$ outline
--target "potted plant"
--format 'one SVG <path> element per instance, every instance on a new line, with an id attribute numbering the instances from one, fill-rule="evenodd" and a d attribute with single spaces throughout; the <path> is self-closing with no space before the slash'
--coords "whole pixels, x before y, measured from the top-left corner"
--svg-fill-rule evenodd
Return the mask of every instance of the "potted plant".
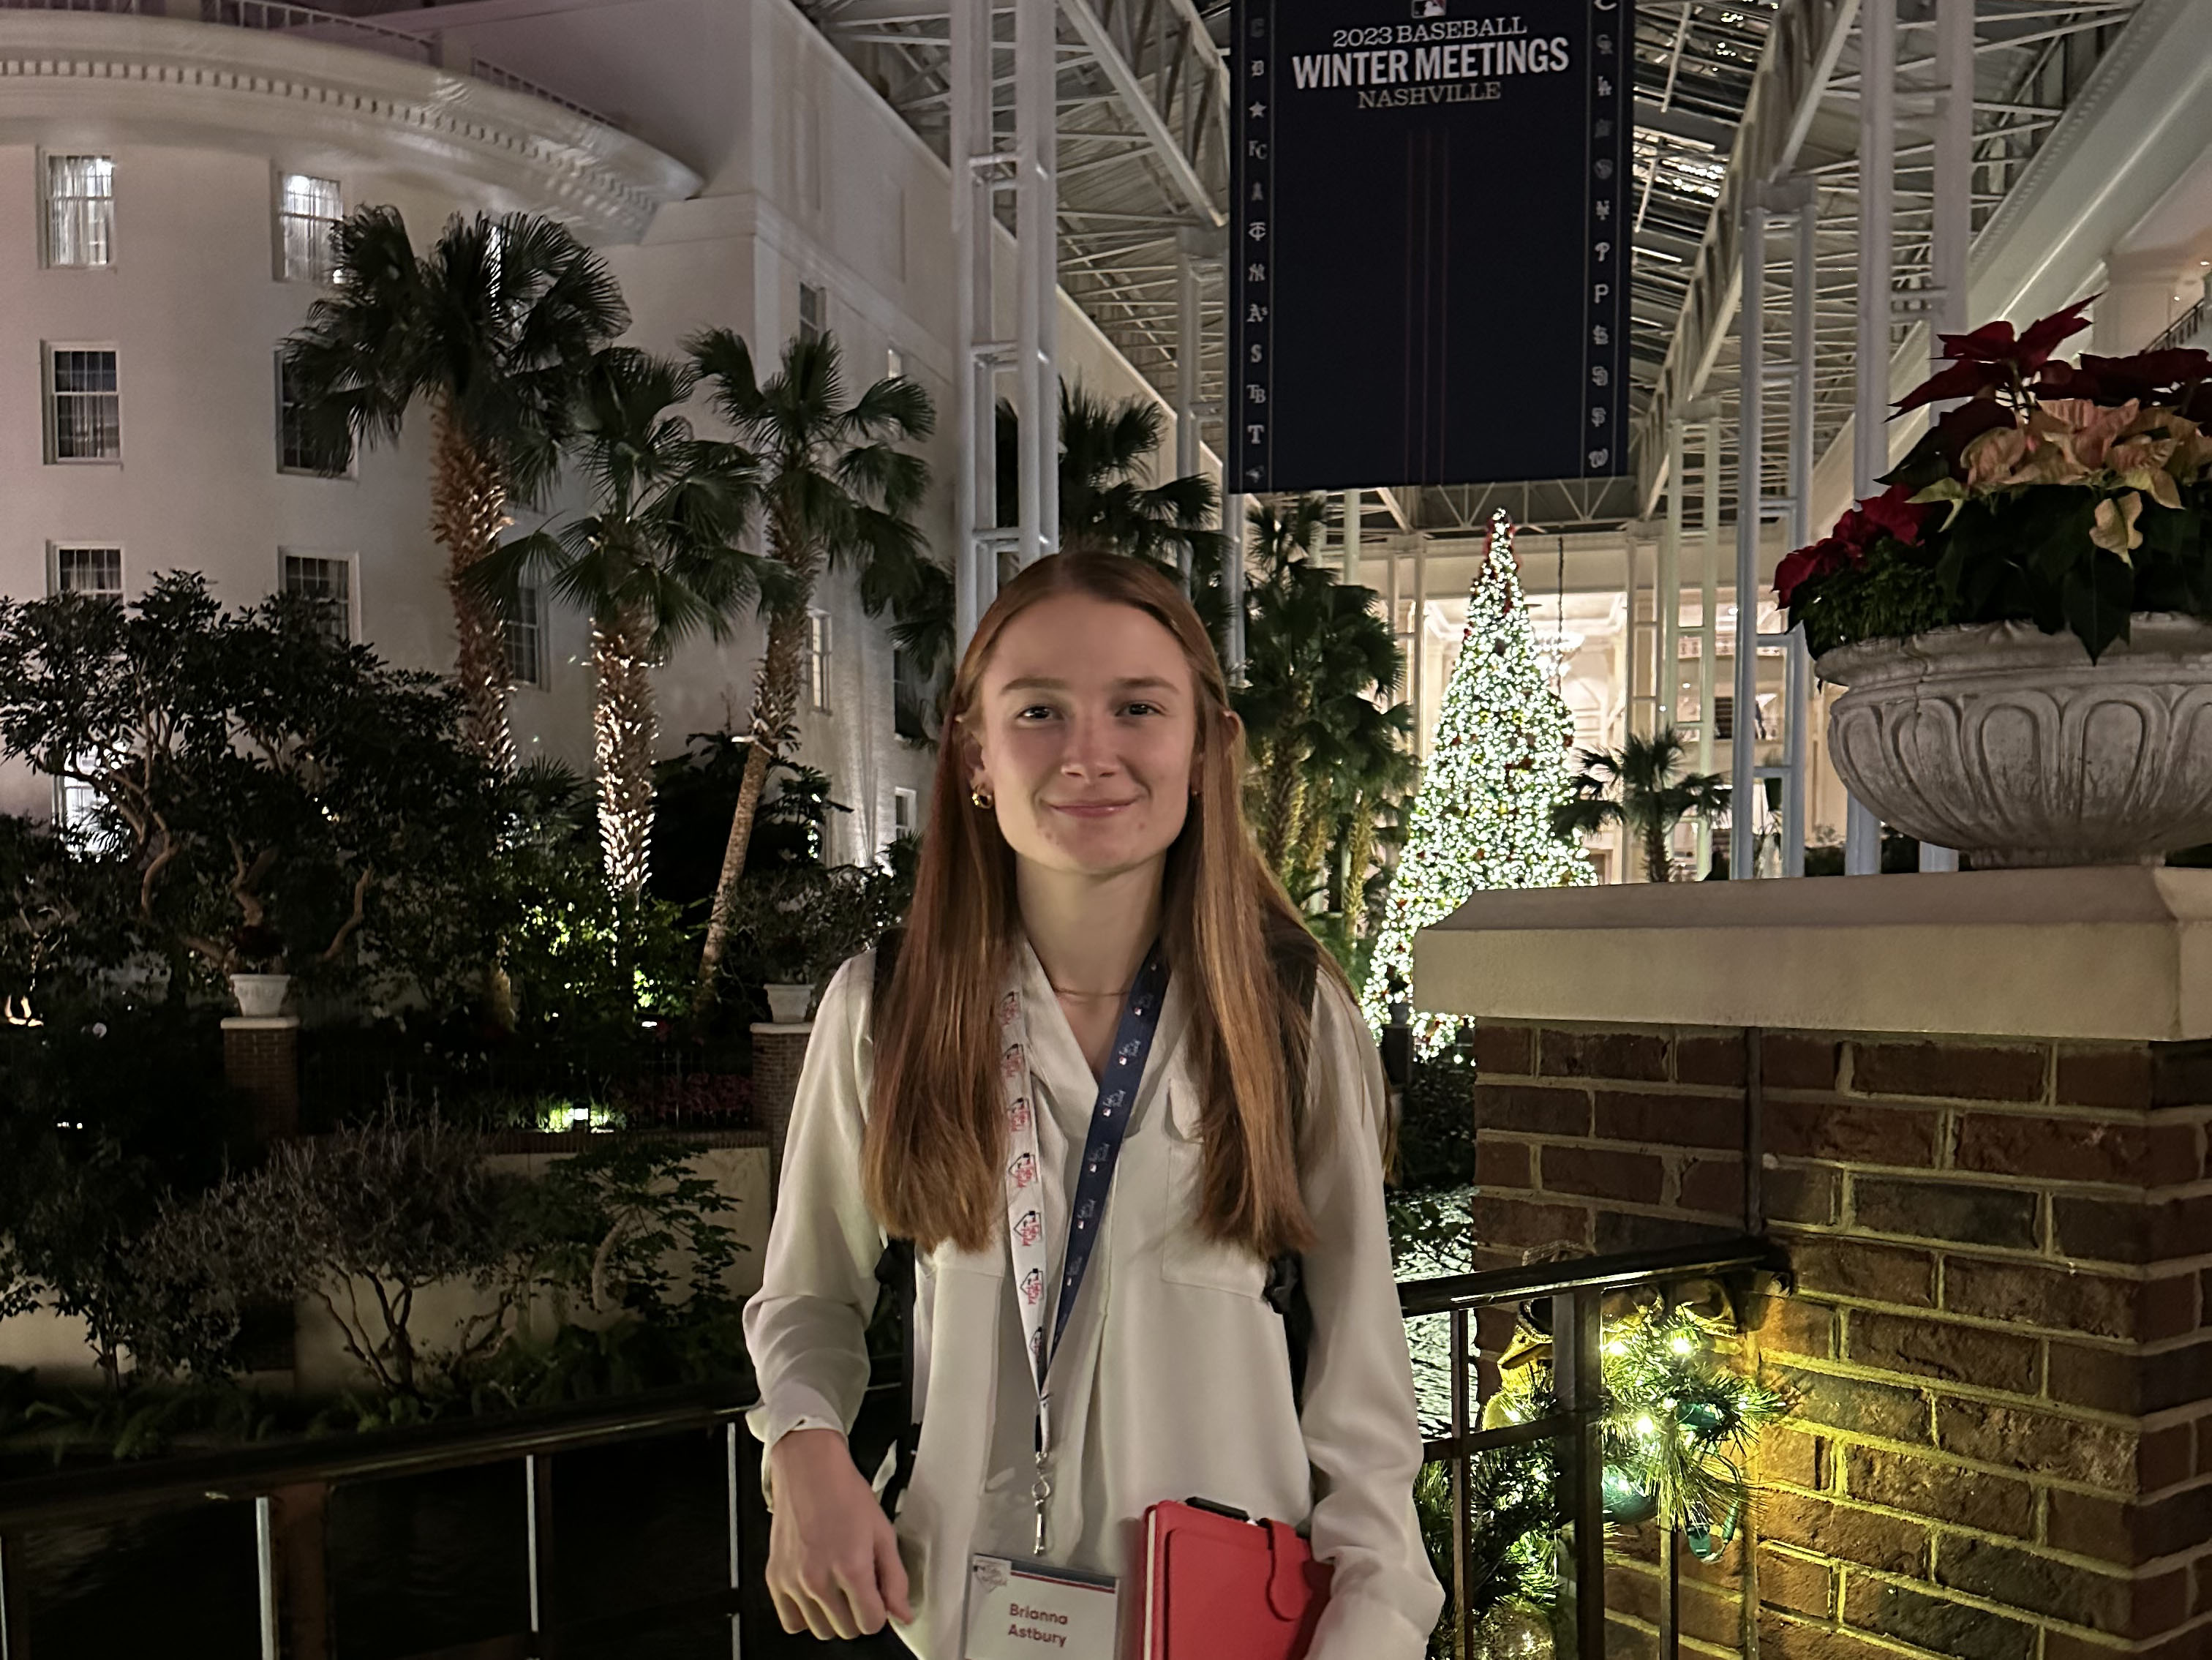
<path id="1" fill-rule="evenodd" d="M 1899 412 L 1956 398 L 1875 496 L 1848 511 L 1827 538 L 1785 558 L 1776 575 L 1777 595 L 1806 634 L 1820 678 L 1848 688 L 1830 714 L 1831 757 L 1846 784 L 1887 822 L 1923 840 L 1961 849 L 1980 867 L 2160 861 L 2165 850 L 2212 840 L 2212 355 L 2189 349 L 2060 362 L 2055 349 L 2087 325 L 2082 301 L 2017 333 L 2005 322 L 1942 340 L 1949 366 L 1900 403 Z"/>
<path id="2" fill-rule="evenodd" d="M 234 931 L 231 939 L 231 970 L 228 981 L 241 1016 L 252 1018 L 273 1018 L 280 1014 L 292 979 L 285 969 L 285 947 L 282 937 L 264 922 L 246 923 Z"/>
<path id="3" fill-rule="evenodd" d="M 878 933 L 896 921 L 903 905 L 905 882 L 893 872 L 851 866 L 799 866 L 750 878 L 739 897 L 733 925 L 745 961 L 764 985 L 773 1020 L 791 1025 L 805 1019 L 817 986 L 846 960 L 872 946 Z"/>

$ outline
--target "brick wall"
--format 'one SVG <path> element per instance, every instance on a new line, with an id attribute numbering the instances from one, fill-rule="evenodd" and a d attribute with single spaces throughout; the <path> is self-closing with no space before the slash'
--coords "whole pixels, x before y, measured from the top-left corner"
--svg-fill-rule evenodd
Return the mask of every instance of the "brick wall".
<path id="1" fill-rule="evenodd" d="M 752 1026 L 752 1100 L 755 1127 L 768 1136 L 771 1156 L 771 1203 L 780 1183 L 781 1157 L 811 1032 L 811 1024 L 787 1025 L 757 1024 Z"/>
<path id="2" fill-rule="evenodd" d="M 2097 1660 L 2123 1655 L 2212 1660 L 2212 1189 L 2204 1160 L 2212 1103 L 2212 1045 L 2039 1043 L 1771 1031 L 1760 1042 L 1764 1112 L 1748 1127 L 1742 1032 L 1494 1024 L 1479 1031 L 1477 1247 L 1483 1267 L 1553 1252 L 1617 1250 L 1741 1229 L 1747 1130 L 1756 1129 L 1765 1213 L 1800 1274 L 1797 1295 L 1759 1306 L 1754 1346 L 1769 1376 L 1798 1396 L 1798 1410 L 1761 1448 L 1756 1544 L 1711 1567 L 1685 1564 L 1685 1651 L 1739 1654 L 1744 1569 L 1754 1569 L 1758 1652 L 1767 1660 Z M 1617 1652 L 1640 1652 L 1656 1597 L 1652 1541 L 1629 1535 L 1616 1552 Z"/>
<path id="3" fill-rule="evenodd" d="M 300 1079 L 297 1018 L 293 1017 L 254 1018 L 232 1017 L 222 1020 L 225 1079 L 250 1104 L 255 1138 L 263 1142 L 296 1135 L 299 1132 Z"/>

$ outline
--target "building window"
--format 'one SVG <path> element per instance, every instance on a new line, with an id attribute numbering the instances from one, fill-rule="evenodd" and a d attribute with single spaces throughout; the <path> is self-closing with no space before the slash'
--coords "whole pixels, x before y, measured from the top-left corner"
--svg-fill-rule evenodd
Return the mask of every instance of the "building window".
<path id="1" fill-rule="evenodd" d="M 895 786 L 892 792 L 893 804 L 893 830 L 895 838 L 913 836 L 918 834 L 918 794 L 915 789 Z"/>
<path id="2" fill-rule="evenodd" d="M 825 332 L 826 301 L 824 290 L 820 287 L 803 283 L 799 286 L 799 333 L 802 340 L 810 344 L 821 338 Z"/>
<path id="3" fill-rule="evenodd" d="M 119 599 L 123 596 L 122 550 L 115 546 L 58 545 L 55 550 L 55 592 L 58 593 L 83 593 Z"/>
<path id="4" fill-rule="evenodd" d="M 326 637 L 337 643 L 349 643 L 353 638 L 351 607 L 351 560 L 346 556 L 300 555 L 286 552 L 282 555 L 282 590 L 285 594 L 303 596 L 319 604 Z"/>
<path id="5" fill-rule="evenodd" d="M 276 359 L 278 411 L 279 471 L 308 473 L 321 477 L 343 477 L 350 471 L 354 449 L 349 434 L 341 443 L 333 444 L 320 441 L 316 429 L 305 418 L 304 408 L 294 393 L 292 374 L 281 349 Z"/>
<path id="6" fill-rule="evenodd" d="M 281 179 L 278 217 L 283 279 L 327 284 L 333 281 L 335 262 L 332 234 L 343 212 L 338 181 L 301 173 L 285 173 Z"/>
<path id="7" fill-rule="evenodd" d="M 49 347 L 47 352 L 49 461 L 116 461 L 121 459 L 117 352 L 111 347 Z"/>
<path id="8" fill-rule="evenodd" d="M 505 620 L 504 631 L 510 685 L 542 689 L 545 687 L 543 599 L 538 586 L 525 581 L 518 586 L 514 612 Z"/>
<path id="9" fill-rule="evenodd" d="M 831 619 L 828 612 L 811 609 L 808 613 L 804 670 L 811 708 L 820 712 L 830 712 L 830 660 L 831 649 Z"/>
<path id="10" fill-rule="evenodd" d="M 48 265 L 57 267 L 105 267 L 113 263 L 113 159 L 106 155 L 58 155 L 46 156 L 46 179 Z"/>

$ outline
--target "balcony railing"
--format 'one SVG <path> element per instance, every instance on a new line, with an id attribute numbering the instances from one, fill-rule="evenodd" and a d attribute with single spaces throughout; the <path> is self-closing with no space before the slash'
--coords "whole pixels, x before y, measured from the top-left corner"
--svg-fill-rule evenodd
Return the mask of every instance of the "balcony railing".
<path id="1" fill-rule="evenodd" d="M 261 1656 L 318 1660 L 328 1653 L 342 1566 L 329 1547 L 325 1520 L 333 1492 L 441 1473 L 520 1464 L 520 1512 L 504 1531 L 527 1574 L 527 1627 L 477 1638 L 464 1651 L 475 1657 L 585 1655 L 611 1636 L 728 1620 L 735 1653 L 779 1637 L 758 1574 L 766 1553 L 757 1450 L 738 1420 L 750 1402 L 744 1391 L 685 1390 L 281 1445 L 260 1446 L 0 1482 L 0 1655 L 27 1655 L 33 1590 L 25 1570 L 26 1535 L 52 1529 L 113 1524 L 167 1511 L 208 1517 L 193 1532 L 196 1571 L 205 1577 L 222 1527 L 213 1512 L 251 1507 Z M 1449 1323 L 1449 1417 L 1446 1433 L 1425 1443 L 1426 1459 L 1447 1467 L 1452 1502 L 1450 1596 L 1458 1656 L 1474 1653 L 1470 1476 L 1474 1460 L 1503 1449 L 1549 1441 L 1557 1448 L 1560 1629 L 1572 1633 L 1560 1659 L 1602 1660 L 1607 1650 L 1600 1299 L 1608 1292 L 1745 1272 L 1787 1272 L 1775 1246 L 1749 1237 L 1670 1250 L 1586 1258 L 1407 1282 L 1398 1288 L 1407 1319 L 1443 1316 Z M 553 1488 L 556 1456 L 704 1432 L 714 1436 L 726 1503 L 727 1580 L 723 1589 L 654 1596 L 655 1585 L 621 1611 L 573 1617 L 574 1598 L 556 1595 Z M 1553 1412 L 1530 1420 L 1479 1428 L 1469 1322 L 1473 1310 L 1544 1301 L 1551 1307 Z M 1675 1655 L 1679 1584 L 1677 1541 L 1662 1539 L 1659 1654 Z M 423 1655 L 463 1653 L 443 1644 Z"/>
<path id="2" fill-rule="evenodd" d="M 0 10 L 13 9 L 161 16 L 242 28 L 356 48 L 424 64 L 440 62 L 440 47 L 430 37 L 385 26 L 369 19 L 350 17 L 272 0 L 0 0 Z M 481 58 L 467 64 L 467 74 L 490 85 L 543 100 L 595 121 L 606 122 L 606 117 L 529 78 Z"/>
<path id="3" fill-rule="evenodd" d="M 1446 1315 L 1449 1321 L 1450 1415 L 1448 1433 L 1425 1444 L 1426 1459 L 1447 1465 L 1450 1487 L 1453 1577 L 1446 1589 L 1455 1625 L 1453 1653 L 1463 1658 L 1475 1653 L 1470 1487 L 1473 1462 L 1483 1454 L 1549 1441 L 1558 1449 L 1555 1509 L 1563 1533 L 1558 1593 L 1563 1636 L 1558 1660 L 1604 1660 L 1607 1653 L 1605 1521 L 1601 1438 L 1607 1404 L 1601 1372 L 1600 1302 L 1607 1293 L 1735 1274 L 1788 1272 L 1779 1249 L 1762 1238 L 1745 1237 L 1672 1249 L 1589 1257 L 1401 1283 L 1401 1310 L 1408 1319 Z M 1475 1310 L 1548 1302 L 1555 1410 L 1543 1417 L 1479 1429 L 1468 1392 L 1471 1377 L 1470 1316 Z M 1666 1660 L 1679 1654 L 1680 1538 L 1671 1531 L 1662 1537 L 1658 1652 Z"/>
<path id="4" fill-rule="evenodd" d="M 2212 298 L 2201 298 L 2151 343 L 2148 350 L 2156 351 L 2186 346 L 2205 331 L 2208 322 L 2208 307 L 2212 307 Z"/>

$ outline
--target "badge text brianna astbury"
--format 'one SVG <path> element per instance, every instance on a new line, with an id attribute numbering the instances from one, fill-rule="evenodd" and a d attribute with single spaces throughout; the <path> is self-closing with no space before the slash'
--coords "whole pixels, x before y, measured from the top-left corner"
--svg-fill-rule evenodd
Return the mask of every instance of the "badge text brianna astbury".
<path id="1" fill-rule="evenodd" d="M 1027 1605 L 1018 1602 L 1011 1602 L 1008 1606 L 1009 1626 L 1007 1636 L 1052 1648 L 1064 1648 L 1068 1641 L 1065 1631 L 1051 1629 L 1054 1627 L 1066 1627 L 1069 1622 L 1066 1614 Z M 1026 1626 L 1018 1622 L 1024 1620 L 1030 1621 Z"/>

